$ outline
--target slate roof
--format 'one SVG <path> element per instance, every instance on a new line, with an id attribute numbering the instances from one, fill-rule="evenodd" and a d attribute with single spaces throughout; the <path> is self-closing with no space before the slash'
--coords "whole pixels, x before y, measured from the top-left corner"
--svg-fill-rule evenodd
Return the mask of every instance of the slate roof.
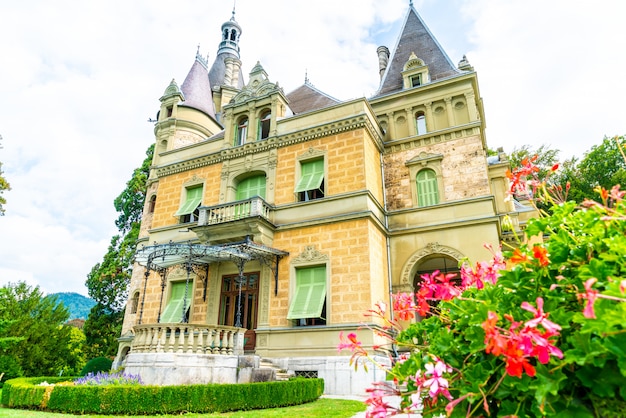
<path id="1" fill-rule="evenodd" d="M 207 69 L 202 57 L 197 56 L 187 76 L 181 86 L 181 90 L 185 99 L 181 105 L 197 109 L 209 115 L 214 119 L 216 119 L 214 104 L 212 98 L 212 94 Z"/>
<path id="2" fill-rule="evenodd" d="M 309 83 L 305 81 L 304 84 L 286 95 L 289 102 L 289 106 L 295 115 L 319 109 L 340 103 L 340 101 L 324 93 L 317 89 Z"/>
<path id="3" fill-rule="evenodd" d="M 396 45 L 392 52 L 378 91 L 375 96 L 378 96 L 402 90 L 403 86 L 402 70 L 413 51 L 428 67 L 431 81 L 449 77 L 460 73 L 430 31 L 415 9 L 411 6 L 406 16 L 403 28 Z"/>

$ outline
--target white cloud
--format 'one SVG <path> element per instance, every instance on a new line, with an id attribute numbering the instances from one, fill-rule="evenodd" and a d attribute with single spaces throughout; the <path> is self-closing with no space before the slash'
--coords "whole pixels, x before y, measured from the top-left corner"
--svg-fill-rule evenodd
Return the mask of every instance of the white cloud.
<path id="1" fill-rule="evenodd" d="M 170 1 L 74 0 L 28 0 L 0 4 L 0 43 L 2 95 L 0 102 L 0 133 L 3 137 L 0 161 L 13 190 L 5 194 L 7 215 L 0 218 L 0 283 L 25 280 L 49 292 L 74 291 L 86 294 L 85 279 L 92 267 L 101 260 L 115 231 L 113 199 L 123 190 L 134 169 L 140 165 L 153 138 L 153 125 L 146 120 L 157 115 L 159 98 L 173 77 L 181 84 L 193 62 L 198 43 L 202 54 L 214 60 L 220 38 L 220 25 L 231 17 L 232 2 L 185 0 L 175 4 Z M 581 153 L 606 136 L 625 132 L 619 101 L 626 93 L 620 73 L 625 63 L 626 37 L 620 35 L 620 2 L 599 0 L 591 8 L 579 1 L 564 1 L 414 0 L 415 7 L 455 64 L 465 52 L 477 71 L 486 110 L 488 144 L 493 148 L 548 144 L 567 153 Z M 236 21 L 242 26 L 241 55 L 245 75 L 259 60 L 271 78 L 288 92 L 303 84 L 306 74 L 313 85 L 340 100 L 371 95 L 379 85 L 376 48 L 382 44 L 393 48 L 408 6 L 408 0 L 320 0 L 313 2 L 287 0 L 237 1 Z"/>

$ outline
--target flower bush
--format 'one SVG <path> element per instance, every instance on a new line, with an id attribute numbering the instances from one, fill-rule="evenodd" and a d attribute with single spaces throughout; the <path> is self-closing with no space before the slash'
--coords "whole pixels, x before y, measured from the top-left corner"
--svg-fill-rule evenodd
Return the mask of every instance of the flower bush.
<path id="1" fill-rule="evenodd" d="M 424 416 L 518 417 L 539 416 L 576 417 L 626 417 L 626 233 L 626 193 L 617 186 L 610 190 L 598 189 L 600 198 L 596 201 L 586 200 L 581 205 L 566 201 L 567 190 L 536 179 L 537 170 L 532 159 L 523 161 L 521 169 L 509 174 L 513 193 L 522 192 L 551 207 L 527 223 L 524 239 L 515 247 L 492 250 L 492 260 L 472 264 L 464 259 L 459 278 L 437 272 L 423 276 L 420 288 L 413 294 L 394 295 L 392 310 L 381 302 L 366 314 L 379 318 L 384 324 L 382 335 L 388 338 L 392 364 L 387 371 L 388 381 L 374 383 L 367 402 L 367 417 L 382 417 L 405 413 L 420 413 Z M 352 350 L 352 363 L 357 367 L 363 357 L 375 361 L 361 345 L 355 333 L 341 337 L 339 348 Z M 401 396 L 400 405 L 389 405 L 387 396 Z M 400 323 L 421 316 L 404 329 Z"/>
<path id="2" fill-rule="evenodd" d="M 74 380 L 74 385 L 88 385 L 92 386 L 115 385 L 142 385 L 143 383 L 139 375 L 124 374 L 124 373 L 120 371 L 112 373 L 102 372 L 98 372 L 94 375 L 93 373 L 89 373 L 85 376 Z"/>

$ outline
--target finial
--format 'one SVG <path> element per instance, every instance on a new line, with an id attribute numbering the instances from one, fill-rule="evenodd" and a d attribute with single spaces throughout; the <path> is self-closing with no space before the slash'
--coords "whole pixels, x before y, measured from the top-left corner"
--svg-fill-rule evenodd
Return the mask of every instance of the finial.
<path id="1" fill-rule="evenodd" d="M 233 6 L 232 15 L 230 20 L 233 21 L 235 21 L 235 14 L 236 0 L 233 0 Z"/>
<path id="2" fill-rule="evenodd" d="M 409 0 L 409 6 L 412 7 L 413 7 L 413 0 Z"/>
<path id="3" fill-rule="evenodd" d="M 306 68 L 305 70 L 305 78 L 304 82 L 305 84 L 309 84 L 308 74 L 308 70 Z"/>
<path id="4" fill-rule="evenodd" d="M 197 55 L 201 54 L 200 53 L 200 42 L 197 46 Z"/>

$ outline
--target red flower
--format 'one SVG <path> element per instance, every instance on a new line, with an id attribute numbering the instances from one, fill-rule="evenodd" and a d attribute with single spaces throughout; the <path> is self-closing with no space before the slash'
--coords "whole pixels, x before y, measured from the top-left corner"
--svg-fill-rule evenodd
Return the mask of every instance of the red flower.
<path id="1" fill-rule="evenodd" d="M 533 257 L 539 261 L 540 266 L 545 267 L 549 265 L 549 262 L 547 250 L 544 247 L 537 245 L 533 247 Z"/>
<path id="2" fill-rule="evenodd" d="M 418 309 L 414 302 L 412 294 L 401 293 L 393 296 L 393 310 L 397 315 L 399 319 L 404 320 L 409 320 L 415 317 L 414 312 Z"/>
<path id="3" fill-rule="evenodd" d="M 523 263 L 528 261 L 528 258 L 526 254 L 523 254 L 519 248 L 516 248 L 510 258 L 510 261 L 515 264 Z"/>

